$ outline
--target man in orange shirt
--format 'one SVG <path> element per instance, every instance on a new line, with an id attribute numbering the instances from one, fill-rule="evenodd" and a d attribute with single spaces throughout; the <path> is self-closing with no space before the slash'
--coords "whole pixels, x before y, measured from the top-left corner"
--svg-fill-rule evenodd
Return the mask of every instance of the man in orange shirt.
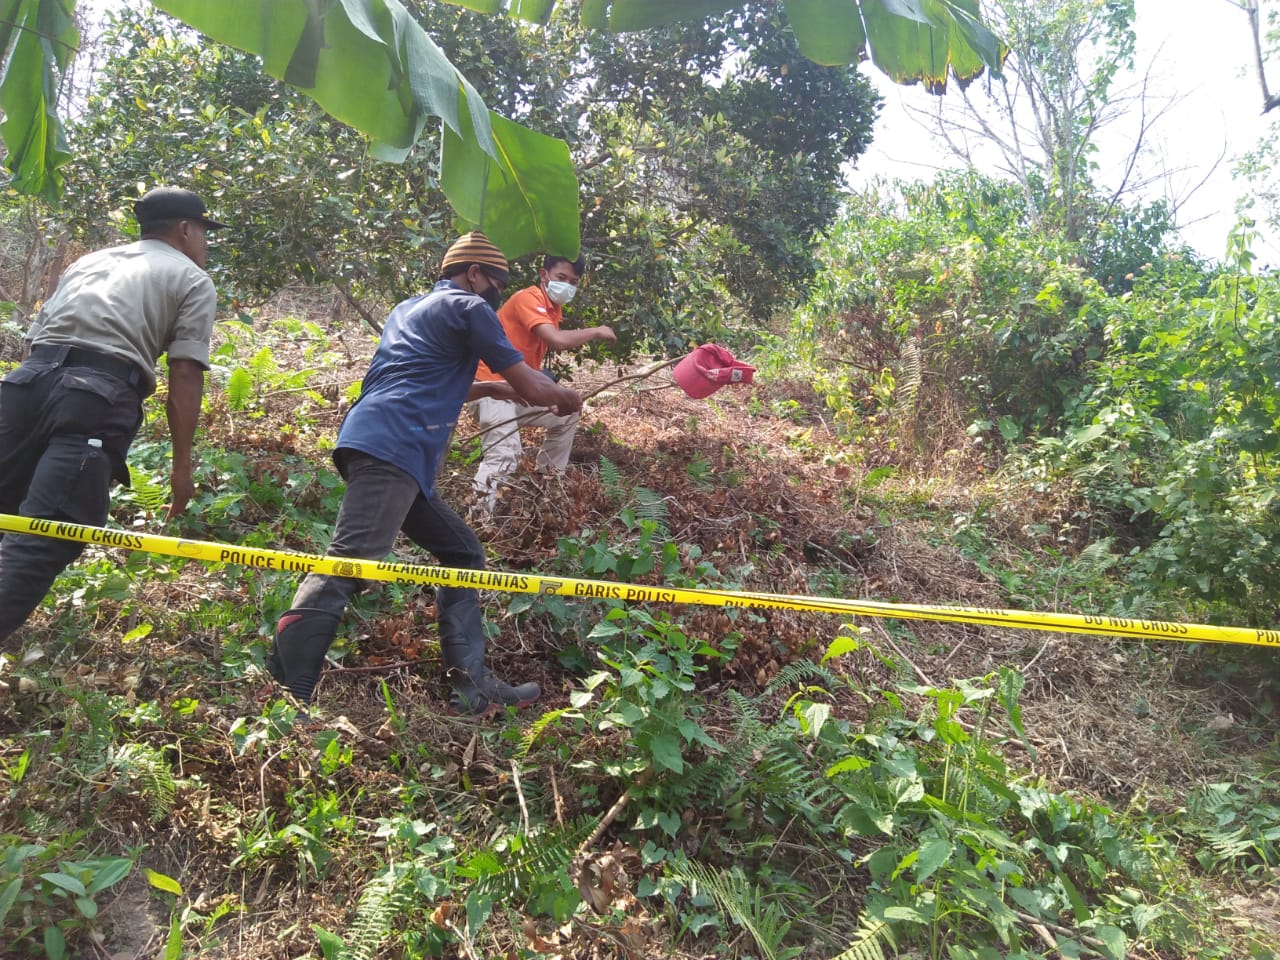
<path id="1" fill-rule="evenodd" d="M 615 332 L 607 325 L 571 330 L 561 330 L 563 308 L 574 296 L 585 268 L 583 256 L 573 262 L 563 257 L 547 255 L 540 270 L 538 284 L 525 288 L 506 301 L 498 312 L 508 339 L 522 353 L 528 366 L 540 369 L 547 351 L 575 350 L 594 340 L 616 342 Z M 483 457 L 472 485 L 490 511 L 495 503 L 497 484 L 514 472 L 523 451 L 519 430 L 523 426 L 545 427 L 547 435 L 536 460 L 539 470 L 562 471 L 567 464 L 579 417 L 576 411 L 561 412 L 554 407 L 522 406 L 513 401 L 485 397 L 473 402 L 472 408 L 482 432 Z M 477 380 L 500 380 L 482 361 L 475 376 Z"/>

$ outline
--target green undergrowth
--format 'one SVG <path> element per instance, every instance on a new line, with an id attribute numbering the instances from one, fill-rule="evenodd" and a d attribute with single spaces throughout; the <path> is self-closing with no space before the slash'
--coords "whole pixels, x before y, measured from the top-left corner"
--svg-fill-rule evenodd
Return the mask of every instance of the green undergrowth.
<path id="1" fill-rule="evenodd" d="M 256 909 L 234 893 L 274 875 L 318 895 L 341 884 L 353 899 L 334 921 L 311 924 L 315 947 L 326 956 L 439 955 L 459 939 L 483 951 L 500 930 L 520 929 L 516 956 L 535 956 L 526 931 L 577 919 L 604 932 L 644 919 L 660 926 L 674 949 L 719 943 L 725 956 L 886 956 L 901 948 L 932 957 L 1132 956 L 1139 947 L 1201 957 L 1269 956 L 1263 943 L 1213 941 L 1211 904 L 1199 891 L 1198 875 L 1264 880 L 1280 854 L 1273 783 L 1206 784 L 1193 794 L 1176 829 L 1157 816 L 1062 793 L 1010 763 L 1008 744 L 1023 741 L 1019 674 L 1008 669 L 938 688 L 907 682 L 877 689 L 852 682 L 841 668 L 846 658 L 886 656 L 854 628 L 833 639 L 821 661 L 792 663 L 758 696 L 728 691 L 716 705 L 698 694 L 698 676 L 725 653 L 686 637 L 664 612 L 618 608 L 597 629 L 598 669 L 575 684 L 567 705 L 532 719 L 475 728 L 474 758 L 449 775 L 450 758 L 427 741 L 393 735 L 382 758 L 364 755 L 340 723 L 308 721 L 281 700 L 240 716 L 214 695 L 141 697 L 93 690 L 33 669 L 16 672 L 38 690 L 18 706 L 23 735 L 4 741 L 5 849 L 0 869 L 0 919 L 13 955 L 61 957 L 94 936 L 104 897 L 133 875 L 169 920 L 167 956 L 198 955 L 223 943 L 222 924 Z M 163 850 L 163 835 L 180 824 L 223 835 L 188 887 Z M 609 849 L 631 857 L 631 890 L 591 882 Z M 238 811 L 210 768 L 218 752 L 223 776 L 255 776 Z M 597 841 L 603 819 L 626 798 L 607 845 Z M 386 725 L 408 731 L 395 698 L 386 697 Z M 866 705 L 865 721 L 843 719 L 850 698 Z M 1047 951 L 1038 929 L 1053 928 L 1057 952 Z M 556 791 L 543 773 L 562 770 Z"/>
<path id="2" fill-rule="evenodd" d="M 155 955 L 380 957 L 593 955 L 784 958 L 1226 958 L 1276 956 L 1262 928 L 1227 925 L 1221 893 L 1266 891 L 1280 862 L 1275 750 L 1263 733 L 1232 776 L 1187 785 L 1184 796 L 1118 805 L 1033 774 L 1040 737 L 1025 724 L 1026 678 L 1008 666 L 931 685 L 915 678 L 901 651 L 909 635 L 832 622 L 809 656 L 783 663 L 763 686 L 726 683 L 756 612 L 732 609 L 715 632 L 689 630 L 678 609 L 532 595 L 510 597 L 504 616 L 564 638 L 558 656 L 567 691 L 549 709 L 480 722 L 444 719 L 412 681 L 368 680 L 374 703 L 347 700 L 353 719 L 337 716 L 327 699 L 309 716 L 274 693 L 257 700 L 268 627 L 288 606 L 296 578 L 224 563 L 195 574 L 174 560 L 93 550 L 64 576 L 21 655 L 6 667 L 0 713 L 0 939 L 4 955 L 61 958 L 116 951 L 129 924 L 144 926 Z M 992 508 L 957 507 L 934 495 L 898 495 L 883 472 L 857 493 L 866 523 L 833 539 L 831 551 L 866 550 L 897 522 L 922 523 L 1016 607 L 1128 611 L 1106 550 L 1074 546 L 1062 524 L 1009 532 Z M 322 550 L 342 492 L 305 442 L 333 403 L 318 391 L 297 405 L 285 431 L 299 442 L 252 447 L 215 428 L 201 448 L 200 501 L 179 531 L 206 540 Z M 736 589 L 784 557 L 767 539 L 747 562 L 676 541 L 661 497 L 605 460 L 600 479 L 618 509 L 606 522 L 559 539 L 548 574 Z M 241 367 L 226 354 L 214 403 L 268 414 L 273 393 L 297 389 L 290 365 L 255 348 Z M 168 451 L 153 422 L 134 449 L 134 488 L 117 500 L 115 523 L 159 526 Z M 407 608 L 409 590 L 394 585 L 358 603 L 332 655 L 343 663 L 378 614 Z M 853 565 L 834 560 L 811 575 L 832 591 L 854 584 Z"/>

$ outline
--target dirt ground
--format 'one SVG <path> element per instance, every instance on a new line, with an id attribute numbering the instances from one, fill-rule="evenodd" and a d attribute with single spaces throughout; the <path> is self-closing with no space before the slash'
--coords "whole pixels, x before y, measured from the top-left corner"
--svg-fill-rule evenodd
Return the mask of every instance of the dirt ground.
<path id="1" fill-rule="evenodd" d="M 557 555 L 561 538 L 580 538 L 617 520 L 620 492 L 660 515 L 670 541 L 697 547 L 722 573 L 733 571 L 743 589 L 907 603 L 1004 607 L 1008 601 L 990 577 L 940 533 L 937 516 L 970 513 L 981 503 L 995 534 L 1006 533 L 1012 544 L 1031 526 L 1058 523 L 1066 506 L 1044 497 L 1004 496 L 981 453 L 962 444 L 938 463 L 942 473 L 903 469 L 877 488 L 867 484 L 868 472 L 893 461 L 881 450 L 851 450 L 831 430 L 821 402 L 804 382 L 760 382 L 724 388 L 706 400 L 689 399 L 671 382 L 669 367 L 641 364 L 592 367 L 577 374 L 575 386 L 590 393 L 569 470 L 561 478 L 522 473 L 502 497 L 492 517 L 474 520 L 490 551 L 492 569 L 540 572 Z M 862 619 L 870 640 L 900 665 L 896 676 L 876 657 L 857 658 L 850 666 L 869 687 L 897 679 L 942 684 L 1012 666 L 1026 678 L 1022 701 L 1027 744 L 1008 731 L 1007 751 L 1034 779 L 1096 798 L 1118 810 L 1174 809 L 1188 785 L 1229 776 L 1240 754 L 1267 749 L 1255 730 L 1236 721 L 1280 707 L 1269 685 L 1235 686 L 1208 679 L 1204 651 L 1171 642 L 1135 657 L 1135 644 L 1120 640 L 1048 632 L 990 629 L 943 621 Z M 434 743 L 457 762 L 452 774 L 484 780 L 483 757 L 477 760 L 471 722 L 441 716 L 444 691 L 436 665 L 420 663 L 419 625 L 430 621 L 429 599 L 416 599 L 367 621 L 359 636 L 357 654 L 325 674 L 318 698 L 349 725 L 350 740 L 375 761 L 388 751 L 379 683 L 393 683 L 405 728 L 397 736 Z M 732 687 L 757 694 L 789 661 L 816 657 L 841 629 L 842 619 L 814 612 L 759 611 L 732 626 L 743 635 L 734 659 L 707 676 L 702 692 L 712 704 L 717 691 Z M 341 930 L 353 893 L 339 877 L 307 889 L 291 888 L 267 874 L 239 901 L 262 909 L 258 928 L 224 942 L 213 957 L 299 956 L 315 942 L 288 918 L 296 913 Z M 535 621 L 495 612 L 498 630 L 490 655 L 495 670 L 517 678 L 538 680 L 545 693 L 539 709 L 567 706 L 572 680 L 552 656 L 568 642 Z M 210 853 L 230 840 L 227 823 L 200 810 L 199 796 L 180 797 L 167 837 L 155 837 L 153 869 L 185 873 L 189 888 L 217 890 L 226 877 L 197 875 L 227 857 Z M 152 896 L 136 883 L 121 891 L 105 912 L 107 927 L 118 932 L 97 956 L 157 956 L 167 928 Z M 267 471 L 272 457 L 293 450 L 279 426 L 289 421 L 289 396 L 273 402 L 267 417 L 249 427 L 235 422 L 217 402 L 205 429 L 225 445 L 253 451 Z M 270 804 L 275 772 L 226 764 L 226 744 L 210 743 L 207 755 L 183 756 L 185 774 L 244 778 L 244 793 Z M 1241 924 L 1280 936 L 1275 891 L 1222 891 L 1223 902 Z M 106 660 L 88 664 L 95 681 L 147 690 L 117 646 L 105 648 Z M 314 388 L 330 398 L 360 375 L 370 342 L 353 336 L 350 367 L 326 371 Z M 690 636 L 723 637 L 729 624 L 720 608 L 684 607 L 681 623 Z M 470 468 L 455 461 L 439 480 L 443 496 L 463 512 L 471 508 Z M 632 958 L 657 954 L 662 939 L 644 931 L 649 918 L 636 908 Z M 251 713 L 262 689 L 229 688 L 228 718 L 240 707 Z M 216 656 L 217 636 L 196 637 L 171 656 Z M 597 956 L 596 950 L 566 934 L 561 956 Z M 842 717 L 857 720 L 867 708 L 852 696 L 836 705 Z M 318 429 L 334 431 L 341 415 L 339 403 L 322 416 Z M 635 851 L 612 849 L 609 869 L 622 870 Z M 473 428 L 459 424 L 457 444 L 466 446 Z M 360 774 L 375 783 L 376 762 Z M 487 771 L 497 791 L 502 771 Z M 635 500 L 638 487 L 654 495 Z"/>

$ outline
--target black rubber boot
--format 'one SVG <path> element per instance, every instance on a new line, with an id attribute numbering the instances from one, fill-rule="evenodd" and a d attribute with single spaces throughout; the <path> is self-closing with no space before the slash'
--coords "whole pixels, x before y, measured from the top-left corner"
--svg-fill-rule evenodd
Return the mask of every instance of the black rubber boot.
<path id="1" fill-rule="evenodd" d="M 288 689 L 299 702 L 305 704 L 310 701 L 324 664 L 325 656 L 336 635 L 339 616 L 322 610 L 310 608 L 295 608 L 286 612 L 278 621 L 273 645 L 265 659 L 265 664 L 272 677 Z"/>
<path id="2" fill-rule="evenodd" d="M 482 715 L 505 706 L 523 707 L 537 700 L 541 694 L 539 686 L 532 682 L 512 686 L 491 673 L 484 664 L 485 643 L 482 635 L 478 640 L 458 639 L 442 641 L 442 657 L 446 670 L 446 676 L 452 687 L 450 707 L 459 714 Z"/>

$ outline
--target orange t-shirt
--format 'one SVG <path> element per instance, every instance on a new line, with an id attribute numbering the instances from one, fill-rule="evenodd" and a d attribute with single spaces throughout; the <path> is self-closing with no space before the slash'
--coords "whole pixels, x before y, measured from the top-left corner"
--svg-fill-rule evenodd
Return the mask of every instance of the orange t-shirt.
<path id="1" fill-rule="evenodd" d="M 521 290 L 508 299 L 499 310 L 498 314 L 505 332 L 512 345 L 523 354 L 526 363 L 535 369 L 540 369 L 548 346 L 535 331 L 536 326 L 549 323 L 559 330 L 563 314 L 562 307 L 550 301 L 540 286 L 534 285 Z M 492 381 L 503 379 L 481 360 L 476 373 L 476 380 Z"/>

